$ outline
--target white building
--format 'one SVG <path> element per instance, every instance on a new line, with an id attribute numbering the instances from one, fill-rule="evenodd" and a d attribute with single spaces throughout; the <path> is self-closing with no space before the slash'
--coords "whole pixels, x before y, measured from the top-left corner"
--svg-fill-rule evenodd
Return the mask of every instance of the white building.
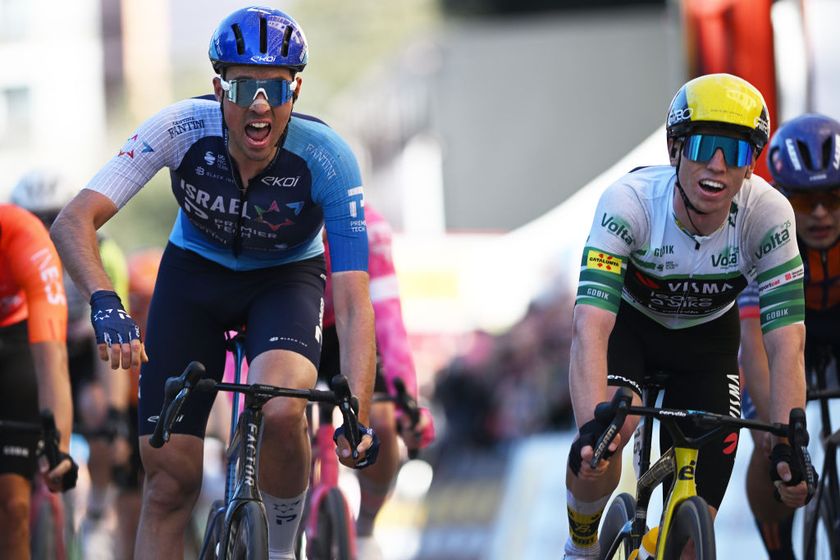
<path id="1" fill-rule="evenodd" d="M 0 85 L 0 200 L 6 200 L 9 191 L 20 175 L 32 166 L 47 166 L 59 169 L 72 178 L 80 180 L 91 174 L 100 157 L 105 134 L 105 120 L 100 7 L 100 0 L 75 0 L 71 2 L 55 2 L 47 0 L 0 0 Z"/>

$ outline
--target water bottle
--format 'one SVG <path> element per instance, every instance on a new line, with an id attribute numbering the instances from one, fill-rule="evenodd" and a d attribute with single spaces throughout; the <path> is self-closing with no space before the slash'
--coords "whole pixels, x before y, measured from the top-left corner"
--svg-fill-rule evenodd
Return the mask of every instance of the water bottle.
<path id="1" fill-rule="evenodd" d="M 643 537 L 637 558 L 640 560 L 649 560 L 655 558 L 659 527 L 657 526 L 650 529 Z"/>

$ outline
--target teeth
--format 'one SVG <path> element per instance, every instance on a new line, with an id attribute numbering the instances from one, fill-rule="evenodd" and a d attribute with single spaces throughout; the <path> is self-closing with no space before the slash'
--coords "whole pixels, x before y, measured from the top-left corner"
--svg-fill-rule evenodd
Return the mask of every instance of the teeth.
<path id="1" fill-rule="evenodd" d="M 719 182 L 708 180 L 700 181 L 701 186 L 708 188 L 716 190 L 721 190 L 725 188 L 725 185 Z"/>
<path id="2" fill-rule="evenodd" d="M 262 122 L 259 122 L 255 123 L 250 123 L 248 126 L 259 129 L 265 128 L 269 126 L 268 123 Z"/>

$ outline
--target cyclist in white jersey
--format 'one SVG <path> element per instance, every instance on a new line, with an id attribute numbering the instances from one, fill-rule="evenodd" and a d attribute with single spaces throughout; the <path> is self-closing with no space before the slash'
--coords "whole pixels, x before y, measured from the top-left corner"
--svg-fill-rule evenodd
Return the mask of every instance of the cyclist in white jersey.
<path id="1" fill-rule="evenodd" d="M 785 198 L 752 172 L 759 153 L 768 140 L 769 120 L 762 96 L 750 83 L 729 74 L 712 74 L 689 81 L 675 95 L 666 121 L 671 166 L 643 168 L 629 173 L 608 188 L 600 199 L 583 256 L 575 310 L 570 370 L 570 387 L 579 436 L 571 448 L 566 478 L 570 535 L 564 550 L 569 558 L 598 557 L 597 528 L 601 513 L 620 476 L 621 461 L 604 460 L 594 469 L 589 466 L 594 439 L 606 428 L 592 418 L 596 404 L 609 399 L 617 385 L 629 386 L 638 394 L 643 375 L 654 370 L 669 371 L 663 406 L 706 410 L 740 416 L 738 385 L 738 318 L 735 297 L 755 277 L 770 311 L 762 316 L 765 344 L 771 359 L 771 421 L 787 422 L 791 408 L 804 406 L 803 359 L 804 334 L 803 317 L 802 264 L 795 242 L 793 211 Z M 725 492 L 737 447 L 737 432 L 725 433 L 704 448 L 697 471 L 698 493 L 707 500 L 714 516 Z M 803 505 L 807 491 L 805 483 L 780 487 L 782 500 L 794 507 Z M 619 454 L 639 421 L 628 418 L 611 450 Z M 775 465 L 782 480 L 791 481 L 791 467 L 781 459 Z M 697 435 L 697 428 L 683 427 L 689 435 Z M 662 445 L 670 445 L 669 437 L 663 433 Z M 774 441 L 782 449 L 787 443 Z"/>

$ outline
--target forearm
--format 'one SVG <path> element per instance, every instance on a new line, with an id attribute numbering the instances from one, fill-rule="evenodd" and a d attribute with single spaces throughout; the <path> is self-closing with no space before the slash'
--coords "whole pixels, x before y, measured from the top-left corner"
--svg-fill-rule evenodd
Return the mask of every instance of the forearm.
<path id="1" fill-rule="evenodd" d="M 792 408 L 805 406 L 806 400 L 806 384 L 804 366 L 804 351 L 805 329 L 803 324 L 795 324 L 776 329 L 765 334 L 765 345 L 767 349 L 770 374 L 770 421 L 788 423 L 789 413 Z"/>
<path id="2" fill-rule="evenodd" d="M 569 379 L 571 396 L 576 422 L 579 427 L 594 417 L 594 409 L 597 404 L 607 400 L 607 350 L 609 337 L 614 321 L 603 324 L 585 316 L 591 313 L 582 306 L 578 306 L 575 311 L 571 349 Z"/>
<path id="3" fill-rule="evenodd" d="M 347 376 L 353 393 L 359 400 L 359 421 L 369 426 L 369 411 L 373 391 L 375 371 L 374 317 L 372 308 L 367 300 L 357 301 L 355 306 L 350 306 L 345 316 L 336 315 L 336 328 L 340 343 L 340 364 L 342 373 Z"/>
<path id="4" fill-rule="evenodd" d="M 53 412 L 57 427 L 61 434 L 60 447 L 65 452 L 69 451 L 70 436 L 72 429 L 72 404 L 66 344 L 62 342 L 49 341 L 31 344 L 32 353 L 38 384 L 38 403 L 41 410 L 47 409 Z"/>
<path id="5" fill-rule="evenodd" d="M 105 222 L 98 223 L 85 207 L 81 194 L 68 204 L 53 224 L 50 234 L 63 263 L 78 289 L 86 298 L 98 290 L 113 290 L 113 285 L 105 271 L 100 257 L 96 231 Z"/>
<path id="6" fill-rule="evenodd" d="M 744 374 L 744 381 L 759 418 L 767 422 L 770 417 L 770 377 L 767 353 L 765 349 L 758 318 L 747 318 L 741 320 L 741 335 L 740 364 Z"/>

